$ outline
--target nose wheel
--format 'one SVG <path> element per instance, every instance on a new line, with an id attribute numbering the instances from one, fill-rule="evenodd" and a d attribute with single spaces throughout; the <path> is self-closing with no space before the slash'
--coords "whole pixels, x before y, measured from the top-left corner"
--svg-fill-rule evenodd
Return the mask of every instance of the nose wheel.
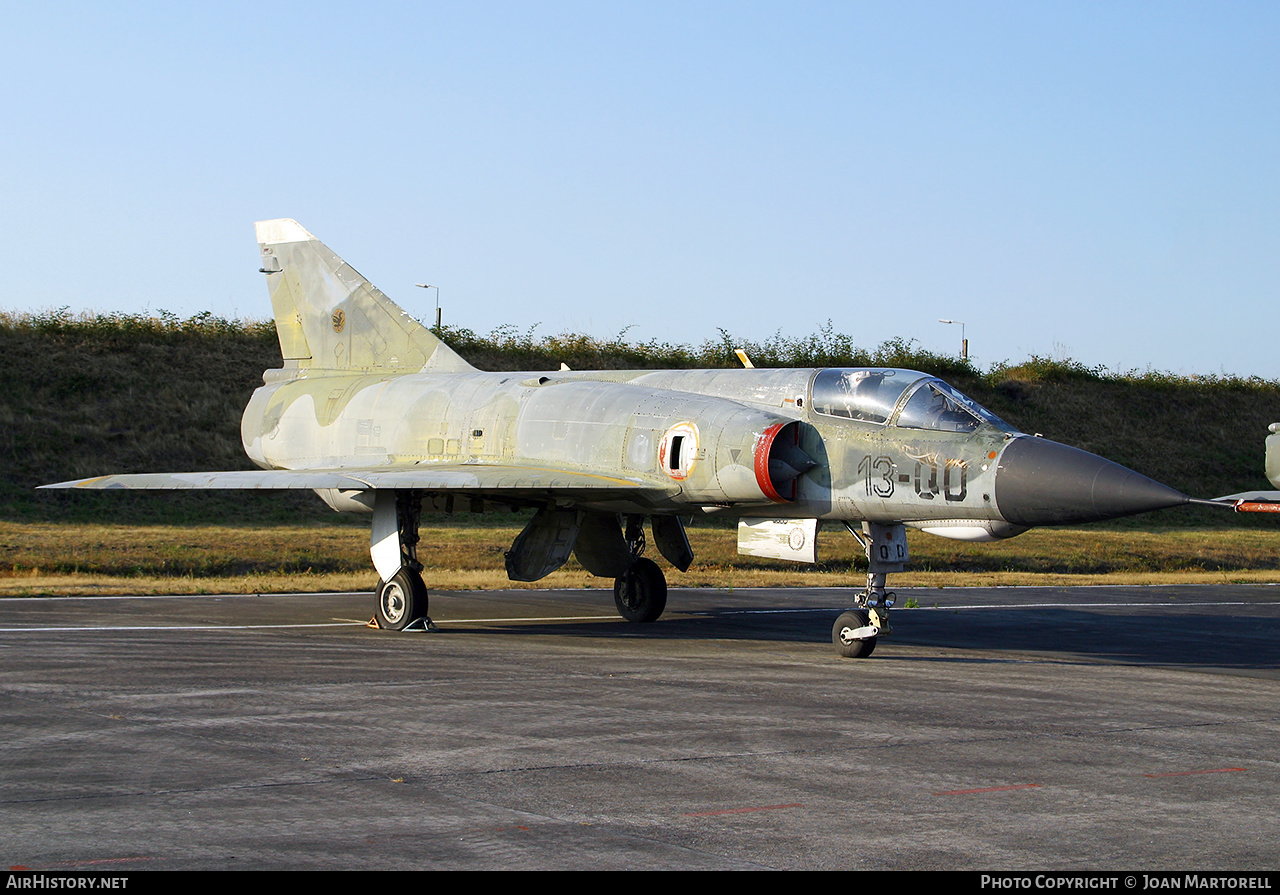
<path id="1" fill-rule="evenodd" d="M 854 609 L 842 613 L 837 619 L 833 627 L 832 636 L 833 643 L 841 656 L 848 658 L 865 658 L 870 656 L 874 650 L 882 625 L 882 619 L 877 609 Z"/>

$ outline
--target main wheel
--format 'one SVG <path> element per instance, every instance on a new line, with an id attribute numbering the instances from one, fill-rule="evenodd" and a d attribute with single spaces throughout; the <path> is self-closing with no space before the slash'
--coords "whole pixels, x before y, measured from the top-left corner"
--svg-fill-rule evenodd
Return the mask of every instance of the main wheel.
<path id="1" fill-rule="evenodd" d="M 870 656 L 874 650 L 877 638 L 874 636 L 863 639 L 856 639 L 851 635 L 858 629 L 870 625 L 870 614 L 864 610 L 851 610 L 843 613 L 837 618 L 832 631 L 832 640 L 841 656 L 849 658 L 865 658 Z"/>
<path id="2" fill-rule="evenodd" d="M 426 615 L 428 606 L 428 591 L 419 572 L 402 567 L 390 581 L 380 582 L 376 594 L 376 617 L 380 628 L 399 631 L 403 629 L 416 619 Z"/>
<path id="3" fill-rule="evenodd" d="M 652 622 L 659 618 L 665 607 L 667 596 L 667 587 L 663 573 L 656 563 L 646 558 L 638 558 L 623 575 L 615 580 L 615 603 L 619 613 L 624 619 L 634 622 Z"/>

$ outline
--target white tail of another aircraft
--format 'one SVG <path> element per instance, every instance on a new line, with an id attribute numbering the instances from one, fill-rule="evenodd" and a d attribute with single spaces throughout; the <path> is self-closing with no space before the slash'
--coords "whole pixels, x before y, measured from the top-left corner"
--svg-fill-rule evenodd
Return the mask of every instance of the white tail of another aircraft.
<path id="1" fill-rule="evenodd" d="M 266 274 L 278 336 L 286 368 L 308 368 L 346 372 L 372 371 L 409 372 L 422 370 L 470 372 L 470 365 L 294 220 L 278 219 L 255 224 L 262 260 L 262 272 Z"/>

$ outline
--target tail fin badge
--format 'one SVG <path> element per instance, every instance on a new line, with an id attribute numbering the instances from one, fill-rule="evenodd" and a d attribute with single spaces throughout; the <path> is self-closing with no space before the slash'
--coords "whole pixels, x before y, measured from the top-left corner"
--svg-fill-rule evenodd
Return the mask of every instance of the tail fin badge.
<path id="1" fill-rule="evenodd" d="M 341 333 L 345 326 L 345 314 L 342 309 L 338 309 L 333 312 L 332 319 L 332 326 L 335 333 Z"/>

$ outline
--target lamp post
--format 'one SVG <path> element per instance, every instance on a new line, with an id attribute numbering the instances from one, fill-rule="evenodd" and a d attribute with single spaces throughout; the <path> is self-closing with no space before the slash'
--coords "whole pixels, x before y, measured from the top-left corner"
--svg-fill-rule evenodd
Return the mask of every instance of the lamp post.
<path id="1" fill-rule="evenodd" d="M 963 321 L 939 318 L 938 322 L 946 324 L 957 324 L 961 326 L 962 330 L 962 359 L 968 361 L 968 344 L 965 335 L 965 325 Z"/>
<path id="2" fill-rule="evenodd" d="M 436 333 L 438 336 L 441 328 L 441 319 L 440 292 L 439 287 L 431 284 L 425 284 L 417 283 L 415 286 L 426 289 L 435 289 L 437 293 L 436 304 L 436 314 L 435 327 Z"/>

